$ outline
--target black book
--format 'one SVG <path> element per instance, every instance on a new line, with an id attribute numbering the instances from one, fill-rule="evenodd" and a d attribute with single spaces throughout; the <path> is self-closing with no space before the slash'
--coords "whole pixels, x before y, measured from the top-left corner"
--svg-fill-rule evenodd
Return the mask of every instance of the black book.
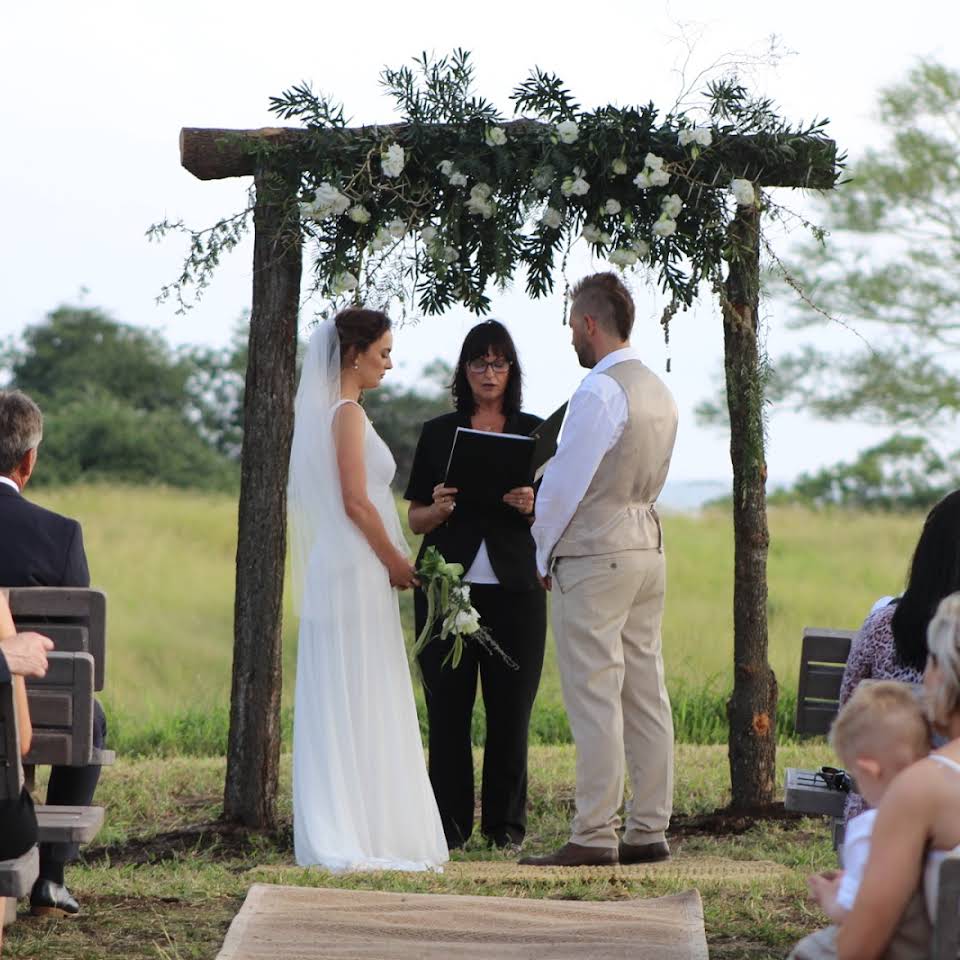
<path id="1" fill-rule="evenodd" d="M 478 501 L 500 501 L 505 493 L 517 487 L 530 486 L 539 478 L 546 463 L 556 451 L 558 435 L 566 403 L 528 435 L 489 432 L 462 427 L 457 428 L 447 467 L 444 484 L 458 489 L 458 497 Z"/>

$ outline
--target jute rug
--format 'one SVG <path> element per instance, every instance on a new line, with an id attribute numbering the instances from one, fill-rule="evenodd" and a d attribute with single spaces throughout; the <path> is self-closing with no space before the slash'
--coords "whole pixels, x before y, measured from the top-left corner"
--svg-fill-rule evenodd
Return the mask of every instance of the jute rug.
<path id="1" fill-rule="evenodd" d="M 674 857 L 666 862 L 625 866 L 562 868 L 521 866 L 511 861 L 451 861 L 444 865 L 444 876 L 459 879 L 473 879 L 487 881 L 530 881 L 565 884 L 574 879 L 587 882 L 610 878 L 675 880 L 690 885 L 706 882 L 721 882 L 727 885 L 748 885 L 759 879 L 789 878 L 792 874 L 788 867 L 769 861 L 736 861 L 718 857 L 690 857 Z"/>
<path id="2" fill-rule="evenodd" d="M 377 892 L 255 884 L 231 925 L 217 960 L 433 960 L 501 960 L 564 960 L 708 960 L 700 897 L 696 890 L 661 898 L 595 902 Z"/>

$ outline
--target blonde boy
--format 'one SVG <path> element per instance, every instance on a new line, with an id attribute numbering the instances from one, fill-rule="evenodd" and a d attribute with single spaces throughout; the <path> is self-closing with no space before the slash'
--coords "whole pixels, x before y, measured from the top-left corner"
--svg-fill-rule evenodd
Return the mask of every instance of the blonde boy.
<path id="1" fill-rule="evenodd" d="M 854 779 L 857 790 L 872 808 L 848 821 L 842 850 L 843 870 L 825 872 L 811 876 L 808 881 L 811 894 L 835 925 L 842 924 L 853 905 L 869 854 L 871 834 L 878 806 L 890 782 L 905 768 L 928 754 L 930 749 L 930 731 L 923 707 L 914 686 L 894 681 L 864 681 L 857 688 L 837 716 L 830 733 L 830 742 L 842 764 Z M 836 925 L 804 937 L 790 954 L 790 960 L 816 960 L 835 956 Z M 923 923 L 926 918 L 918 914 L 917 921 Z"/>

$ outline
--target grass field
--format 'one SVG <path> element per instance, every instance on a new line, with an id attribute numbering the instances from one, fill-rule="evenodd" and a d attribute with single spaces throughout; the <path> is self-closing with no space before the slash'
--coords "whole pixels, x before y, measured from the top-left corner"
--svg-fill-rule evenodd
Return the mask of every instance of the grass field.
<path id="1" fill-rule="evenodd" d="M 674 860 L 638 877 L 618 870 L 568 870 L 552 876 L 526 878 L 499 853 L 472 841 L 443 874 L 361 874 L 334 876 L 321 870 L 298 868 L 293 861 L 290 800 L 290 756 L 281 763 L 281 828 L 273 835 L 242 835 L 217 824 L 224 772 L 223 758 L 122 759 L 104 774 L 97 800 L 107 808 L 106 825 L 94 845 L 83 850 L 84 862 L 68 869 L 68 882 L 83 904 L 80 918 L 59 922 L 23 916 L 7 931 L 4 958 L 23 960 L 213 960 L 248 888 L 254 883 L 556 899 L 603 900 L 659 896 L 697 887 L 703 900 L 706 932 L 712 960 L 771 960 L 785 956 L 791 944 L 826 921 L 806 898 L 806 874 L 836 866 L 825 820 L 777 818 L 728 822 L 718 829 L 710 814 L 730 800 L 724 747 L 679 745 L 676 756 L 675 810 L 669 834 Z M 566 839 L 572 809 L 574 755 L 572 747 L 533 747 L 530 758 L 528 850 L 547 851 Z M 778 753 L 778 783 L 785 765 L 809 766 L 823 761 L 823 744 L 784 746 Z"/>
<path id="2" fill-rule="evenodd" d="M 226 723 L 231 666 L 236 504 L 232 497 L 159 488 L 83 486 L 35 492 L 37 501 L 82 521 L 93 582 L 108 593 L 108 673 L 104 698 L 110 717 L 114 744 L 130 752 L 204 752 L 204 745 L 222 738 Z M 921 523 L 920 516 L 894 516 L 779 508 L 770 512 L 769 603 L 770 659 L 780 681 L 784 721 L 788 720 L 795 688 L 800 634 L 805 625 L 857 627 L 877 596 L 899 590 Z M 723 742 L 723 701 L 731 683 L 732 643 L 732 526 L 727 512 L 712 509 L 700 515 L 667 515 L 664 519 L 668 566 L 668 593 L 663 638 L 667 677 L 674 703 L 679 737 L 700 742 Z M 563 741 L 565 725 L 552 646 L 550 642 L 533 724 L 535 742 Z M 288 604 L 284 627 L 284 699 L 288 716 L 296 654 L 296 626 Z M 408 632 L 412 619 L 409 593 L 401 601 Z"/>

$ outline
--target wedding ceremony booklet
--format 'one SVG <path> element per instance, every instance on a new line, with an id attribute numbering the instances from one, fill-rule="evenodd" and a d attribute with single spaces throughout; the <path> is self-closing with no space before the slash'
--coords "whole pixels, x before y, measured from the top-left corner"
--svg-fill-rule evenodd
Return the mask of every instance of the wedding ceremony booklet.
<path id="1" fill-rule="evenodd" d="M 557 439 L 565 410 L 566 403 L 528 435 L 489 432 L 462 427 L 457 428 L 446 471 L 445 485 L 457 488 L 461 497 L 474 500 L 499 501 L 506 492 L 517 487 L 532 485 L 540 476 L 546 464 L 556 451 Z"/>

